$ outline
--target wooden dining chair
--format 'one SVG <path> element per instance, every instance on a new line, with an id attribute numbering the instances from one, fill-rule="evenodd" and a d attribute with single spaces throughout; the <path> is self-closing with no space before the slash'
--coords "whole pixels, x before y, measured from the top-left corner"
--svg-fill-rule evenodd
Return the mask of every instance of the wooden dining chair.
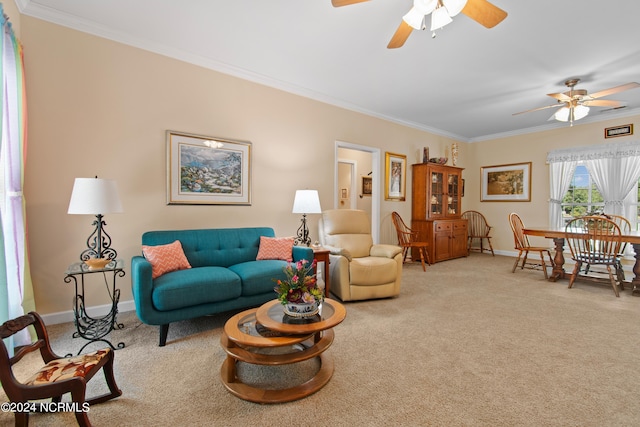
<path id="1" fill-rule="evenodd" d="M 508 218 L 514 237 L 515 249 L 518 250 L 518 255 L 513 267 L 512 272 L 515 272 L 522 258 L 521 268 L 542 269 L 544 274 L 545 279 L 548 279 L 547 266 L 545 259 L 545 253 L 550 261 L 549 267 L 553 267 L 553 258 L 552 260 L 550 249 L 546 247 L 531 246 L 527 235 L 524 234 L 524 225 L 520 217 L 517 213 L 510 213 Z M 540 255 L 540 260 L 533 260 L 529 259 L 529 252 L 536 252 Z"/>
<path id="2" fill-rule="evenodd" d="M 420 255 L 423 271 L 426 271 L 425 261 L 430 265 L 428 250 L 429 243 L 425 241 L 419 241 L 418 236 L 418 232 L 413 230 L 406 225 L 399 214 L 395 210 L 392 214 L 392 221 L 396 230 L 399 246 L 401 246 L 403 251 L 403 263 L 405 263 L 409 251 L 415 249 Z"/>
<path id="3" fill-rule="evenodd" d="M 91 427 L 87 412 L 91 405 L 104 402 L 122 394 L 115 381 L 113 372 L 114 352 L 109 347 L 90 353 L 71 357 L 63 358 L 54 354 L 50 345 L 48 334 L 41 318 L 35 311 L 8 321 L 0 326 L 0 381 L 7 396 L 11 402 L 28 403 L 36 400 L 51 399 L 51 403 L 59 403 L 64 394 L 70 393 L 75 412 L 75 417 L 80 427 Z M 13 367 L 27 354 L 39 350 L 44 364 L 40 369 L 24 381 L 20 381 L 14 376 Z M 11 356 L 3 340 L 30 326 L 35 329 L 37 339 L 30 344 L 15 348 L 15 355 Z M 102 369 L 110 392 L 90 399 L 85 396 L 87 382 Z M 15 412 L 15 426 L 28 426 L 29 411 Z"/>
<path id="4" fill-rule="evenodd" d="M 594 215 L 572 219 L 565 227 L 565 237 L 575 264 L 568 287 L 572 287 L 576 278 L 580 277 L 588 279 L 599 279 L 596 270 L 585 268 L 584 273 L 580 273 L 582 266 L 598 266 L 605 267 L 607 276 L 616 296 L 619 297 L 618 285 L 619 277 L 617 273 L 620 249 L 622 245 L 620 227 L 612 220 L 602 215 Z"/>
<path id="5" fill-rule="evenodd" d="M 622 259 L 623 257 L 628 243 L 626 241 L 622 241 L 621 245 L 620 252 L 617 257 L 616 262 L 616 267 L 615 271 L 618 278 L 620 289 L 624 290 L 625 275 L 622 263 Z M 603 216 L 608 219 L 612 220 L 620 229 L 622 235 L 628 234 L 631 230 L 631 225 L 629 221 L 625 217 L 617 215 L 607 214 L 597 214 Z M 589 274 L 591 265 L 587 264 L 585 267 L 585 274 Z"/>
<path id="6" fill-rule="evenodd" d="M 479 246 L 477 250 L 481 253 L 485 251 L 489 252 L 490 251 L 493 256 L 495 256 L 491 241 L 490 230 L 491 232 L 492 227 L 488 225 L 487 221 L 483 214 L 474 210 L 468 210 L 462 213 L 461 217 L 468 220 L 468 226 L 467 230 L 468 238 L 468 252 L 472 251 L 474 238 L 479 240 Z M 485 247 L 483 243 L 486 240 L 488 247 Z"/>

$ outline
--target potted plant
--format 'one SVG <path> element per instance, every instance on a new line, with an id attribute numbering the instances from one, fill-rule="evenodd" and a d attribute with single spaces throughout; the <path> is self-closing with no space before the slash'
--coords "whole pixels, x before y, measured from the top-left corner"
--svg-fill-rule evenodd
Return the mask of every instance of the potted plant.
<path id="1" fill-rule="evenodd" d="M 295 263 L 291 263 L 282 269 L 287 277 L 285 280 L 275 279 L 276 283 L 274 290 L 278 296 L 277 298 L 284 307 L 284 312 L 288 315 L 296 317 L 309 317 L 315 315 L 318 311 L 319 303 L 323 301 L 324 296 L 322 291 L 318 286 L 315 273 L 316 261 L 310 262 L 306 260 L 302 260 Z"/>

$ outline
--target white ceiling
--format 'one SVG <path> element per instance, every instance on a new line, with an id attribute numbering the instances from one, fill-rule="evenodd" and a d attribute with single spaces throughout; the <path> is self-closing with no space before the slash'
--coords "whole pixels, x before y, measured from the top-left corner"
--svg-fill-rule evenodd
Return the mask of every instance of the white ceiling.
<path id="1" fill-rule="evenodd" d="M 412 0 L 375 0 L 334 9 L 328 0 L 16 0 L 19 10 L 25 14 L 329 103 L 467 142 L 478 141 L 569 125 L 547 120 L 556 109 L 551 109 L 514 116 L 518 112 L 556 103 L 545 94 L 565 91 L 564 80 L 578 76 L 582 81 L 577 87 L 593 92 L 634 81 L 640 83 L 640 3 L 636 0 L 492 0 L 493 4 L 508 12 L 508 18 L 492 29 L 487 29 L 461 13 L 432 39 L 430 31 L 414 31 L 402 48 L 393 50 L 385 48 L 402 17 L 411 8 Z M 590 115 L 576 124 L 614 118 L 640 114 L 640 88 L 604 98 L 626 101 L 625 109 L 592 108 Z"/>

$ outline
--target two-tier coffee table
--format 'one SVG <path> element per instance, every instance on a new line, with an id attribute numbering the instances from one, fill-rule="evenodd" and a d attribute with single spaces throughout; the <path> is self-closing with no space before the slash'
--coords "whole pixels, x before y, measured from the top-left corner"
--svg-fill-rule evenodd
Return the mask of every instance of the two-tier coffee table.
<path id="1" fill-rule="evenodd" d="M 333 359 L 326 351 L 333 342 L 334 334 L 332 328 L 342 322 L 346 316 L 346 308 L 336 300 L 325 299 L 318 314 L 310 318 L 293 318 L 284 313 L 282 304 L 276 299 L 256 309 L 247 310 L 235 315 L 226 322 L 221 338 L 221 344 L 228 356 L 221 368 L 221 379 L 226 388 L 236 396 L 249 401 L 260 403 L 278 403 L 296 400 L 308 396 L 323 387 L 331 379 L 334 369 Z M 316 374 L 304 383 L 283 389 L 268 389 L 256 387 L 242 382 L 237 373 L 237 362 L 243 362 L 251 364 L 272 366 L 292 364 L 308 360 L 315 357 L 319 357 L 320 367 Z M 275 352 L 265 351 L 276 348 L 280 351 Z"/>

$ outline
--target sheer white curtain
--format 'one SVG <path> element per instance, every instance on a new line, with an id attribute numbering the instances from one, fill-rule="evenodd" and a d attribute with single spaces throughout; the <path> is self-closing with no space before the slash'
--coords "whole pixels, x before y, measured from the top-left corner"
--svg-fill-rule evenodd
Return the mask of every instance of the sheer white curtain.
<path id="1" fill-rule="evenodd" d="M 560 228 L 564 226 L 563 220 L 561 203 L 569 187 L 578 162 L 576 161 L 568 160 L 564 161 L 550 163 L 550 195 L 549 218 L 549 226 L 553 228 Z"/>
<path id="2" fill-rule="evenodd" d="M 4 14 L 0 3 L 0 93 L 2 101 L 0 105 L 0 143 L 1 147 L 0 162 L 0 220 L 3 246 L 0 251 L 0 282 L 1 292 L 0 322 L 17 317 L 24 313 L 35 309 L 29 266 L 26 234 L 25 209 L 22 189 L 26 156 L 26 101 L 24 81 L 24 60 L 21 46 Z M 16 346 L 25 344 L 31 341 L 27 329 L 13 335 L 7 343 L 10 351 Z"/>

